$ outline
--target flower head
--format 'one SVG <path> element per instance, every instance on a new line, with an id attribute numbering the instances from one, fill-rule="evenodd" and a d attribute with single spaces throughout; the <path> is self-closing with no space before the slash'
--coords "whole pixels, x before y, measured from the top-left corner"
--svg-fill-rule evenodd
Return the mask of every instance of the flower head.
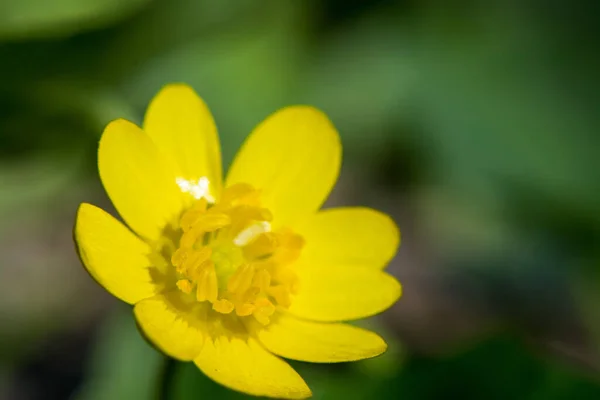
<path id="1" fill-rule="evenodd" d="M 111 294 L 134 306 L 134 315 L 145 336 L 166 354 L 182 361 L 193 361 L 207 376 L 230 388 L 255 395 L 285 398 L 306 398 L 312 394 L 303 380 L 282 358 L 313 362 L 352 361 L 377 356 L 386 350 L 386 344 L 377 334 L 341 322 L 374 315 L 390 307 L 400 297 L 400 284 L 382 270 L 397 251 L 400 234 L 390 217 L 368 208 L 337 208 L 319 211 L 338 177 L 342 150 L 336 129 L 322 112 L 307 106 L 286 107 L 270 116 L 253 131 L 233 162 L 226 179 L 222 181 L 220 146 L 214 121 L 204 102 L 186 85 L 168 85 L 151 101 L 142 128 L 122 119 L 109 123 L 100 140 L 98 159 L 100 177 L 113 204 L 130 229 L 99 208 L 85 203 L 80 206 L 75 226 L 75 237 L 82 262 L 91 275 Z"/>

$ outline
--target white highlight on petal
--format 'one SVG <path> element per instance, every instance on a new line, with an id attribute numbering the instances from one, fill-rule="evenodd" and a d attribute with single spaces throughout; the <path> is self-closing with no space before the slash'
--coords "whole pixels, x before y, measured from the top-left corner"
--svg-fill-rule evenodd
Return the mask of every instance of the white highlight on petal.
<path id="1" fill-rule="evenodd" d="M 210 183 L 207 177 L 202 177 L 197 180 L 189 180 L 181 177 L 177 177 L 176 180 L 177 185 L 179 186 L 182 192 L 186 193 L 190 193 L 190 195 L 196 199 L 199 199 L 203 197 L 210 203 L 214 203 L 215 201 L 214 197 L 209 193 L 209 189 Z"/>
<path id="2" fill-rule="evenodd" d="M 262 233 L 269 232 L 271 229 L 271 224 L 265 221 L 261 221 L 254 224 L 245 229 L 238 234 L 233 241 L 235 245 L 240 247 L 248 244 L 255 238 Z"/>

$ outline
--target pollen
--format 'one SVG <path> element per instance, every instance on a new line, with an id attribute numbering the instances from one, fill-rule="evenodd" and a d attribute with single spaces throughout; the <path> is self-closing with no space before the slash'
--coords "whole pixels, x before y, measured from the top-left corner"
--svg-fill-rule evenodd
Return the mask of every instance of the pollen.
<path id="1" fill-rule="evenodd" d="M 277 307 L 289 308 L 299 285 L 293 265 L 299 256 L 304 245 L 304 239 L 289 229 L 271 230 L 272 213 L 260 205 L 260 192 L 248 184 L 236 184 L 224 190 L 219 202 L 211 203 L 204 197 L 198 199 L 181 217 L 179 223 L 182 232 L 178 246 L 171 256 L 171 263 L 177 275 L 176 287 L 186 295 L 193 296 L 197 302 L 209 304 L 213 311 L 220 314 L 233 314 L 239 317 L 254 317 L 260 324 L 267 325 Z"/>

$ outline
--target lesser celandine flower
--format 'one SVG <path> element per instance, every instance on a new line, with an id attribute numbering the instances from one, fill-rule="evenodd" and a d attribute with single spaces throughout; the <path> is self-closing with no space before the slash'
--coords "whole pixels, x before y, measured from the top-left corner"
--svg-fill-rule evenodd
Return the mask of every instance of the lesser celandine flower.
<path id="1" fill-rule="evenodd" d="M 134 307 L 135 318 L 146 337 L 167 355 L 182 361 L 193 361 L 206 375 L 226 386 L 249 394 L 283 398 L 306 398 L 312 394 L 304 381 L 282 358 L 321 363 L 352 361 L 377 356 L 386 350 L 386 343 L 373 332 L 342 323 L 376 314 L 391 306 L 400 296 L 400 284 L 382 270 L 397 251 L 400 234 L 390 217 L 368 208 L 337 208 L 319 211 L 338 177 L 341 159 L 341 146 L 337 132 L 325 114 L 311 107 L 297 106 L 281 109 L 256 127 L 239 152 L 223 182 L 218 134 L 210 111 L 193 90 L 184 85 L 168 85 L 151 101 L 142 128 L 122 119 L 109 123 L 100 140 L 98 159 L 100 177 L 111 200 L 130 230 L 100 208 L 83 203 L 78 211 L 74 233 L 80 256 L 87 270 L 106 290 Z"/>

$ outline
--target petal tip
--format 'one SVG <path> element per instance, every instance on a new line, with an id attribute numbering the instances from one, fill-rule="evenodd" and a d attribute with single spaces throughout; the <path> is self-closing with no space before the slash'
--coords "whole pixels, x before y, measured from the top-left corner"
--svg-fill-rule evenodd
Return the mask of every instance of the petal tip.
<path id="1" fill-rule="evenodd" d="M 157 99 L 161 98 L 174 96 L 175 97 L 183 97 L 188 99 L 193 98 L 194 101 L 201 101 L 200 97 L 193 87 L 183 82 L 173 82 L 164 85 L 158 92 L 154 97 L 150 104 L 155 103 Z"/>
<path id="2" fill-rule="evenodd" d="M 102 173 L 102 168 L 99 166 L 104 162 L 108 162 L 112 161 L 110 157 L 106 160 L 104 159 L 116 140 L 118 140 L 117 136 L 123 134 L 123 132 L 128 132 L 135 131 L 140 129 L 137 125 L 132 122 L 122 118 L 118 118 L 109 122 L 104 129 L 99 141 L 98 150 L 98 164 L 100 171 L 98 172 Z"/>
<path id="3" fill-rule="evenodd" d="M 89 203 L 83 202 L 79 204 L 79 205 L 76 212 L 76 225 L 79 220 L 81 215 L 84 215 L 88 213 L 90 209 L 94 208 L 95 206 Z"/>
<path id="4" fill-rule="evenodd" d="M 296 400 L 306 399 L 310 398 L 314 395 L 313 394 L 311 390 L 303 379 L 301 378 L 303 385 L 303 386 L 290 391 L 284 398 Z"/>
<path id="5" fill-rule="evenodd" d="M 103 212 L 105 211 L 100 208 L 87 202 L 82 202 L 77 208 L 73 230 L 74 239 L 79 249 L 79 237 L 82 232 L 86 223 L 92 218 L 94 213 Z"/>
<path id="6" fill-rule="evenodd" d="M 372 354 L 366 358 L 372 358 L 377 357 L 383 354 L 387 351 L 388 347 L 387 343 L 382 337 L 377 334 L 373 332 L 372 332 L 376 341 L 378 342 L 376 347 L 374 345 L 374 350 Z"/>
<path id="7" fill-rule="evenodd" d="M 92 207 L 95 207 L 90 204 L 84 202 L 79 205 L 76 212 L 75 220 L 72 233 L 75 246 L 75 250 L 80 261 L 84 266 L 87 271 L 87 267 L 82 252 L 80 237 L 81 225 L 82 221 L 89 212 Z"/>
<path id="8" fill-rule="evenodd" d="M 401 232 L 399 227 L 395 220 L 388 214 L 384 212 L 375 209 L 365 208 L 376 214 L 381 218 L 382 224 L 386 225 L 384 228 L 382 225 L 381 230 L 382 234 L 388 235 L 391 239 L 392 244 L 389 247 L 390 251 L 386 258 L 384 265 L 386 266 L 396 255 L 401 244 Z"/>
<path id="9" fill-rule="evenodd" d="M 195 91 L 191 86 L 186 83 L 182 82 L 174 82 L 163 85 L 160 91 L 171 90 L 176 90 L 191 91 L 195 93 Z"/>
<path id="10" fill-rule="evenodd" d="M 400 299 L 403 293 L 403 291 L 401 283 L 393 276 L 388 274 L 389 277 L 392 282 L 392 287 L 391 291 L 393 300 L 389 307 L 391 307 L 394 303 Z"/>
<path id="11" fill-rule="evenodd" d="M 268 117 L 263 122 L 275 116 L 289 118 L 302 121 L 308 121 L 319 124 L 328 128 L 324 131 L 329 132 L 336 143 L 341 147 L 341 139 L 338 131 L 331 119 L 323 110 L 311 105 L 297 104 L 299 105 L 292 105 L 284 107 L 276 111 Z"/>
<path id="12" fill-rule="evenodd" d="M 105 137 L 107 133 L 112 132 L 114 132 L 116 128 L 128 128 L 132 126 L 133 124 L 136 128 L 138 126 L 132 122 L 127 120 L 123 118 L 118 118 L 109 122 L 106 126 L 103 132 L 101 139 Z"/>

